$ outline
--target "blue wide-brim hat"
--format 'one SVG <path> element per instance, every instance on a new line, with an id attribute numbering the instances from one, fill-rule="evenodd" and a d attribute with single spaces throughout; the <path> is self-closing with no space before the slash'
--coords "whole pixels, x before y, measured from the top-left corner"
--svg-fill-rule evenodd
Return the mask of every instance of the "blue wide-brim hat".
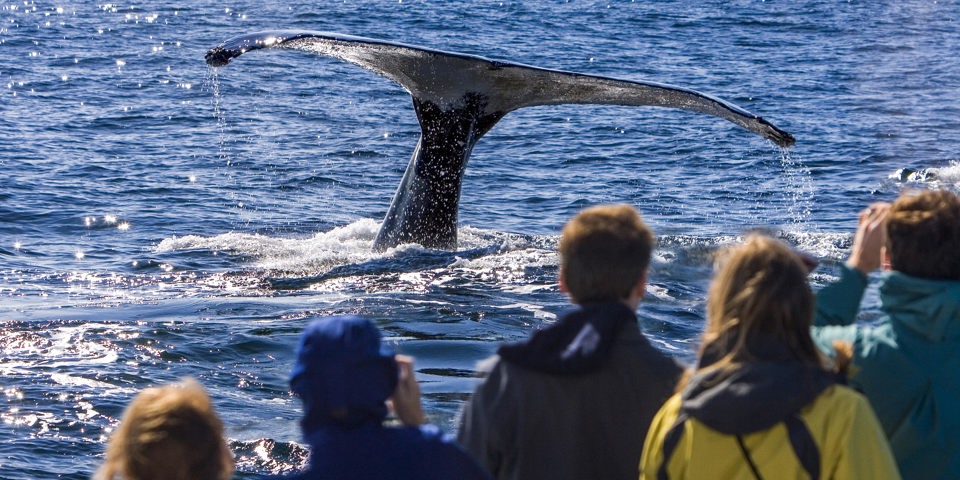
<path id="1" fill-rule="evenodd" d="M 301 337 L 290 381 L 291 391 L 302 399 L 304 406 L 304 417 L 301 423 L 305 433 L 330 425 L 352 427 L 371 422 L 382 422 L 388 412 L 384 401 L 394 393 L 398 380 L 398 370 L 392 349 L 382 344 L 380 331 L 371 322 L 356 315 L 342 315 L 321 318 L 308 324 Z"/>

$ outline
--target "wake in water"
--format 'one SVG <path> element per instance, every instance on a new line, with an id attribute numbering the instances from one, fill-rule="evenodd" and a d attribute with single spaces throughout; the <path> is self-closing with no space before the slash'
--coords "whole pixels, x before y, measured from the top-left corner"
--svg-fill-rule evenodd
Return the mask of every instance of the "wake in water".
<path id="1" fill-rule="evenodd" d="M 498 288 L 518 288 L 533 282 L 536 288 L 555 282 L 557 236 L 522 235 L 463 227 L 459 231 L 461 250 L 455 252 L 439 251 L 408 243 L 378 254 L 370 249 L 379 227 L 373 219 L 361 219 L 351 224 L 316 234 L 308 238 L 290 238 L 232 232 L 213 236 L 187 235 L 164 239 L 154 249 L 157 254 L 171 255 L 184 254 L 216 256 L 226 254 L 248 263 L 235 265 L 234 274 L 244 271 L 269 281 L 274 288 L 328 290 L 333 282 L 341 289 L 345 278 L 384 280 L 384 289 L 403 289 L 403 283 L 417 277 L 419 285 L 427 277 L 438 283 L 456 278 L 469 279 Z M 736 235 L 703 237 L 676 235 L 659 237 L 658 260 L 668 268 L 709 267 L 712 252 L 724 245 L 739 242 L 743 237 Z M 826 260 L 841 260 L 848 248 L 853 235 L 811 232 L 797 227 L 799 220 L 787 230 L 773 233 L 811 255 Z"/>
<path id="2" fill-rule="evenodd" d="M 318 233 L 309 238 L 281 238 L 252 234 L 229 233 L 208 237 L 193 235 L 164 239 L 154 250 L 160 254 L 201 250 L 217 253 L 224 252 L 252 260 L 246 268 L 251 267 L 274 288 L 328 290 L 332 281 L 341 289 L 345 277 L 366 277 L 368 288 L 381 282 L 370 282 L 370 278 L 380 278 L 387 289 L 403 288 L 405 282 L 413 282 L 407 288 L 416 288 L 425 281 L 422 277 L 431 277 L 431 282 L 445 282 L 448 275 L 476 276 L 487 281 L 496 280 L 501 286 L 530 281 L 523 273 L 525 269 L 555 266 L 555 239 L 487 231 L 466 227 L 459 230 L 461 249 L 455 252 L 440 251 L 413 244 L 403 244 L 378 254 L 370 249 L 379 227 L 374 220 L 362 219 L 349 225 Z M 392 282 L 386 277 L 396 277 L 404 273 Z"/>

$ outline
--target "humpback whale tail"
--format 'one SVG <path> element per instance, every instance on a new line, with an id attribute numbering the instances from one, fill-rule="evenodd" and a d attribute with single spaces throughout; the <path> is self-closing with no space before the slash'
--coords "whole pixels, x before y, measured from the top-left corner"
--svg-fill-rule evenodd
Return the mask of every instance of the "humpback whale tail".
<path id="1" fill-rule="evenodd" d="M 374 243 L 374 249 L 383 250 L 404 243 L 418 243 L 430 248 L 455 249 L 458 206 L 463 175 L 472 149 L 478 140 L 509 112 L 523 107 L 566 104 L 596 104 L 669 107 L 699 112 L 728 120 L 785 148 L 795 143 L 793 137 L 762 118 L 726 101 L 690 89 L 651 82 L 631 81 L 542 68 L 373 39 L 321 32 L 271 31 L 235 37 L 208 51 L 204 59 L 210 66 L 223 66 L 247 51 L 268 48 L 294 49 L 333 57 L 359 65 L 395 81 L 410 93 L 421 128 L 421 136 Z"/>

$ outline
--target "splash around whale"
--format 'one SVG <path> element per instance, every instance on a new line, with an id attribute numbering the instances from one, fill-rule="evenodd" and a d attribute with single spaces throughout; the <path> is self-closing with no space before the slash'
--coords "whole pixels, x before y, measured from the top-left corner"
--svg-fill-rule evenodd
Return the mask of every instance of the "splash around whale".
<path id="1" fill-rule="evenodd" d="M 421 135 L 373 245 L 378 252 L 405 243 L 416 243 L 426 247 L 447 250 L 456 250 L 458 208 L 464 173 L 473 147 L 505 114 L 523 107 L 568 104 L 594 104 L 668 107 L 698 112 L 728 120 L 783 147 L 793 145 L 794 137 L 769 122 L 731 103 L 694 90 L 659 83 L 627 80 L 547 69 L 386 41 L 325 32 L 299 31 L 268 31 L 234 37 L 211 49 L 205 55 L 206 62 L 213 67 L 224 66 L 233 59 L 249 51 L 269 48 L 297 50 L 333 57 L 362 66 L 396 82 L 410 93 L 421 129 Z"/>

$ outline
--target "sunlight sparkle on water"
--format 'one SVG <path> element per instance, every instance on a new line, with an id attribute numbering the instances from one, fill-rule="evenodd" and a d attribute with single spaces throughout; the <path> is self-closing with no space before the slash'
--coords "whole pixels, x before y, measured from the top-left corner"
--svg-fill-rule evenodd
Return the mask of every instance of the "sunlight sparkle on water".
<path id="1" fill-rule="evenodd" d="M 85 257 L 85 253 L 81 250 L 79 249 L 77 249 L 74 254 L 75 258 L 79 260 L 81 260 Z"/>
<path id="2" fill-rule="evenodd" d="M 4 389 L 4 395 L 9 399 L 22 400 L 24 396 L 22 391 L 18 388 L 14 387 Z M 11 409 L 11 411 L 15 411 L 15 409 Z"/>

